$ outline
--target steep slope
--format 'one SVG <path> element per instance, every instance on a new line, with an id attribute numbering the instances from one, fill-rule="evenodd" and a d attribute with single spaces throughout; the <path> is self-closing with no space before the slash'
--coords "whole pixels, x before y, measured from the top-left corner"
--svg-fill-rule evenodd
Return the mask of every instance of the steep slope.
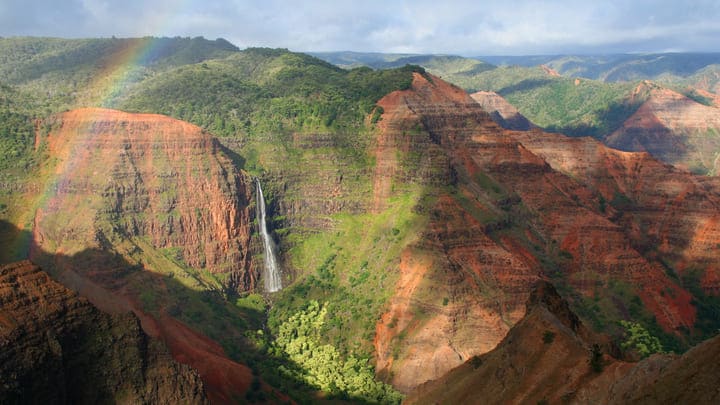
<path id="1" fill-rule="evenodd" d="M 644 87 L 649 88 L 649 97 L 631 117 L 619 128 L 605 138 L 605 143 L 614 148 L 630 151 L 646 151 L 662 161 L 691 170 L 696 173 L 714 175 L 720 170 L 720 109 L 716 107 L 703 105 L 674 91 L 660 87 L 649 82 L 639 85 L 637 92 Z"/>
<path id="2" fill-rule="evenodd" d="M 720 392 L 717 388 L 717 381 L 720 376 L 720 368 L 716 360 L 720 354 L 720 337 L 715 337 L 695 347 L 683 355 L 672 359 L 655 357 L 643 361 L 634 366 L 623 379 L 618 379 L 610 389 L 609 403 L 636 404 L 680 403 L 707 404 L 712 404 L 720 402 Z"/>
<path id="3" fill-rule="evenodd" d="M 108 109 L 78 109 L 59 115 L 56 126 L 41 143 L 46 143 L 50 159 L 41 173 L 45 181 L 44 193 L 38 197 L 32 234 L 31 258 L 39 263 L 65 285 L 77 291 L 102 309 L 115 313 L 133 310 L 141 319 L 146 332 L 165 341 L 175 358 L 198 369 L 213 402 L 227 402 L 247 391 L 253 378 L 248 368 L 227 358 L 225 350 L 205 335 L 211 336 L 237 352 L 245 344 L 243 334 L 248 325 L 257 326 L 259 315 L 228 303 L 224 298 L 256 287 L 257 275 L 251 257 L 251 187 L 249 178 L 237 168 L 216 140 L 196 126 L 159 115 L 126 113 Z"/>
<path id="4" fill-rule="evenodd" d="M 57 162 L 41 206 L 35 217 L 34 239 L 39 250 L 70 255 L 89 248 L 113 248 L 128 254 L 138 250 L 167 256 L 176 269 L 187 274 L 189 268 L 203 270 L 204 275 L 213 274 L 223 275 L 221 284 L 201 274 L 196 282 L 229 291 L 245 291 L 254 287 L 256 280 L 250 261 L 250 180 L 235 167 L 216 141 L 198 127 L 158 115 L 134 115 L 106 109 L 79 109 L 61 115 L 58 119 L 60 126 L 47 137 L 48 149 Z M 146 267 L 153 271 L 167 273 L 166 263 L 154 263 L 145 259 Z"/>
<path id="5" fill-rule="evenodd" d="M 484 110 L 490 114 L 493 120 L 505 129 L 518 130 L 528 130 L 535 126 L 526 118 L 513 106 L 509 103 L 503 97 L 496 93 L 491 91 L 479 91 L 471 94 L 471 97 L 482 106 Z"/>
<path id="6" fill-rule="evenodd" d="M 111 315 L 101 312 L 86 300 L 57 283 L 28 260 L 0 267 L 0 400 L 3 404 L 37 403 L 173 403 L 208 404 L 202 383 L 197 372 L 188 366 L 175 363 L 166 350 L 157 340 L 149 338 L 141 329 L 138 318 L 131 314 Z"/>
<path id="7" fill-rule="evenodd" d="M 602 397 L 587 397 L 583 395 L 582 387 L 607 383 L 617 375 L 627 373 L 628 365 L 609 361 L 609 357 L 602 360 L 606 363 L 602 373 L 594 372 L 589 365 L 592 345 L 598 341 L 591 334 L 550 284 L 543 282 L 537 284 L 528 299 L 525 316 L 510 330 L 505 338 L 491 352 L 473 358 L 438 379 L 422 385 L 407 398 L 407 404 L 419 403 L 510 404 L 549 402 L 547 403 L 606 403 Z"/>
<path id="8" fill-rule="evenodd" d="M 716 182 L 692 175 L 656 160 L 646 153 L 630 153 L 613 150 L 590 138 L 571 138 L 549 134 L 516 132 L 509 135 L 532 151 L 542 157 L 555 169 L 581 181 L 602 196 L 602 204 L 606 216 L 615 223 L 622 226 L 635 248 L 649 258 L 661 258 L 667 270 L 680 276 L 693 269 L 702 269 L 701 287 L 715 295 L 719 291 L 716 243 L 720 235 L 720 217 L 718 211 L 720 196 Z"/>
<path id="9" fill-rule="evenodd" d="M 618 361 L 606 354 L 602 354 L 602 338 L 591 334 L 550 284 L 543 282 L 537 285 L 529 298 L 525 317 L 513 327 L 497 348 L 486 354 L 471 359 L 438 379 L 422 385 L 406 399 L 406 403 L 475 404 L 566 403 L 572 404 L 595 403 L 616 404 L 655 403 L 687 403 L 708 404 L 715 403 L 720 397 L 716 384 L 720 371 L 715 360 L 720 346 L 720 338 L 715 338 L 694 348 L 683 356 L 656 355 L 636 363 Z"/>
<path id="10" fill-rule="evenodd" d="M 590 299 L 602 304 L 593 310 L 597 327 L 605 327 L 609 320 L 631 316 L 645 319 L 644 306 L 667 332 L 693 327 L 696 317 L 690 294 L 665 269 L 659 259 L 669 262 L 687 244 L 681 237 L 667 240 L 668 249 L 656 253 L 639 242 L 643 232 L 629 226 L 622 213 L 629 209 L 612 200 L 617 209 L 606 207 L 613 197 L 601 195 L 597 190 L 620 189 L 612 178 L 601 177 L 596 181 L 570 173 L 564 174 L 522 143 L 526 139 L 570 139 L 558 135 L 505 131 L 492 122 L 486 112 L 465 93 L 435 77 L 416 73 L 411 89 L 392 93 L 378 102 L 385 112 L 378 126 L 374 196 L 376 210 L 384 209 L 384 203 L 398 194 L 392 187 L 402 181 L 423 184 L 431 199 L 414 208 L 430 216 L 417 242 L 405 249 L 399 265 L 400 276 L 387 310 L 377 325 L 375 342 L 378 371 L 404 392 L 428 379 L 435 378 L 468 358 L 491 349 L 524 314 L 523 304 L 534 281 L 547 276 L 557 280 L 574 299 L 574 305 L 583 306 Z M 677 221 L 709 226 L 703 240 L 718 241 L 714 225 L 715 191 L 699 188 L 686 207 L 673 211 Z M 663 189 L 668 197 L 655 199 L 640 221 L 643 229 L 663 227 L 667 220 L 661 214 L 686 192 L 670 185 Z M 646 159 L 656 167 L 666 168 L 646 155 L 616 153 L 606 163 L 627 176 L 637 159 Z M 631 176 L 625 179 L 637 192 L 628 197 L 640 201 L 658 194 L 653 183 Z M 692 262 L 704 269 L 707 279 L 713 281 L 718 273 L 708 258 L 715 255 L 705 244 L 697 248 L 702 257 Z M 581 163 L 596 158 L 591 150 L 567 148 L 567 161 Z M 687 173 L 675 172 L 675 180 L 702 184 Z"/>

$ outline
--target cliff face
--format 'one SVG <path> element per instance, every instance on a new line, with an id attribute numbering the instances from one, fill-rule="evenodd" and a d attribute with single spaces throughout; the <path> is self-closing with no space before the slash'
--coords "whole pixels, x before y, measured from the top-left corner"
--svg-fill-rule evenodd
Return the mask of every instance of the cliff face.
<path id="1" fill-rule="evenodd" d="M 660 258 L 681 276 L 689 269 L 705 269 L 701 287 L 709 293 L 715 294 L 720 293 L 717 242 L 720 238 L 720 190 L 714 180 L 690 175 L 669 165 L 659 162 L 646 153 L 628 153 L 611 149 L 590 138 L 570 138 L 551 134 L 533 133 L 510 133 L 512 137 L 543 158 L 555 169 L 580 181 L 603 198 L 605 207 L 604 216 L 621 227 L 634 248 L 650 259 Z"/>
<path id="2" fill-rule="evenodd" d="M 647 155 L 612 151 L 596 142 L 534 131 L 516 132 L 502 130 L 468 95 L 437 78 L 417 73 L 411 89 L 390 94 L 378 102 L 385 111 L 379 128 L 374 197 L 376 209 L 382 209 L 384 201 L 393 195 L 392 182 L 413 181 L 424 185 L 433 202 L 426 208 L 429 221 L 418 242 L 408 248 L 400 260 L 400 279 L 388 308 L 376 327 L 377 370 L 405 392 L 426 380 L 436 378 L 456 365 L 495 346 L 525 312 L 524 303 L 535 280 L 558 277 L 587 299 L 607 299 L 619 313 L 627 310 L 621 298 L 613 297 L 609 287 L 620 285 L 637 295 L 666 331 L 693 327 L 696 314 L 691 295 L 671 278 L 662 263 L 694 265 L 705 270 L 704 285 L 711 292 L 718 277 L 711 244 L 718 242 L 716 186 L 653 160 Z M 665 235 L 663 244 L 656 244 L 652 235 Z"/>
<path id="3" fill-rule="evenodd" d="M 375 209 L 382 209 L 384 200 L 392 194 L 392 182 L 411 181 L 423 184 L 434 196 L 434 202 L 428 209 L 429 222 L 419 241 L 405 250 L 400 261 L 400 275 L 395 294 L 390 300 L 389 309 L 377 324 L 375 343 L 377 354 L 377 369 L 401 390 L 408 391 L 421 382 L 436 377 L 479 351 L 488 351 L 504 336 L 509 326 L 522 316 L 522 306 L 530 285 L 539 277 L 539 268 L 533 258 L 526 257 L 513 241 L 498 240 L 488 237 L 488 231 L 503 222 L 498 208 L 475 199 L 473 186 L 465 184 L 454 164 L 453 145 L 464 144 L 472 133 L 487 123 L 494 130 L 500 130 L 480 107 L 461 90 L 433 77 L 416 74 L 412 89 L 392 93 L 378 102 L 385 112 L 379 130 L 374 195 Z M 458 183 L 458 192 L 449 194 L 444 186 Z M 483 194 L 482 201 L 487 201 L 492 197 Z"/>
<path id="4" fill-rule="evenodd" d="M 142 330 L 138 318 L 131 314 L 111 315 L 99 311 L 86 300 L 50 279 L 48 275 L 28 261 L 0 266 L 0 402 L 8 404 L 33 403 L 74 403 L 81 404 L 104 403 L 176 403 L 207 404 L 203 383 L 197 372 L 188 366 L 174 362 L 162 344 L 146 335 Z"/>
<path id="5" fill-rule="evenodd" d="M 602 343 L 579 320 L 550 284 L 540 283 L 534 289 L 528 301 L 526 315 L 509 332 L 503 341 L 493 351 L 468 361 L 439 378 L 422 385 L 407 398 L 407 403 L 450 403 L 483 404 L 534 403 L 540 402 L 577 404 L 592 403 L 620 404 L 649 403 L 716 403 L 720 397 L 716 382 L 720 371 L 715 360 L 720 346 L 720 341 L 717 337 L 698 346 L 682 356 L 654 355 L 638 363 L 630 363 L 619 361 L 604 353 L 596 357 L 597 370 L 590 367 L 594 344 L 602 352 Z"/>
<path id="6" fill-rule="evenodd" d="M 48 137 L 48 149 L 56 164 L 53 173 L 46 174 L 53 183 L 47 185 L 43 203 L 35 217 L 34 238 L 39 250 L 70 255 L 87 248 L 114 249 L 129 256 L 142 256 L 152 250 L 184 266 L 220 275 L 225 280 L 223 288 L 233 291 L 243 291 L 255 287 L 256 275 L 252 270 L 249 249 L 251 214 L 248 206 L 251 194 L 249 179 L 237 169 L 223 152 L 218 142 L 194 125 L 159 115 L 126 113 L 104 109 L 86 108 L 63 113 L 59 118 L 60 125 Z M 144 260 L 142 265 L 159 272 L 157 261 Z"/>
<path id="7" fill-rule="evenodd" d="M 219 344 L 189 327 L 186 322 L 206 333 L 222 330 L 223 337 L 241 345 L 243 330 L 227 327 L 244 315 L 222 301 L 221 293 L 243 291 L 254 288 L 258 279 L 251 260 L 251 180 L 239 171 L 217 141 L 194 125 L 159 115 L 126 113 L 102 109 L 79 109 L 62 114 L 47 140 L 51 166 L 42 173 L 48 181 L 35 217 L 30 255 L 64 285 L 77 291 L 101 309 L 113 313 L 136 312 L 146 333 L 163 341 L 177 361 L 188 364 L 198 370 L 212 403 L 229 403 L 245 394 L 253 378 L 250 369 L 229 359 Z"/>
<path id="8" fill-rule="evenodd" d="M 715 106 L 706 106 L 671 90 L 658 87 L 649 82 L 639 85 L 646 88 L 650 95 L 647 101 L 618 129 L 606 138 L 605 143 L 614 148 L 629 151 L 646 151 L 662 161 L 703 174 L 717 174 L 720 168 L 717 156 L 720 149 L 720 110 Z"/>

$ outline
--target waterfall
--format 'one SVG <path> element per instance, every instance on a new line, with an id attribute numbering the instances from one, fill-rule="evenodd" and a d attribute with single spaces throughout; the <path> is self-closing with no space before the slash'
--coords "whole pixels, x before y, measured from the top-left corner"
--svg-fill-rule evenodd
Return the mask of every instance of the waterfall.
<path id="1" fill-rule="evenodd" d="M 264 198 L 259 179 L 256 179 L 256 197 L 257 201 L 256 206 L 257 210 L 256 214 L 263 243 L 264 249 L 264 270 L 263 277 L 265 290 L 268 292 L 274 292 L 279 291 L 282 287 L 280 272 L 277 261 L 274 242 L 267 231 L 266 218 L 266 210 Z"/>

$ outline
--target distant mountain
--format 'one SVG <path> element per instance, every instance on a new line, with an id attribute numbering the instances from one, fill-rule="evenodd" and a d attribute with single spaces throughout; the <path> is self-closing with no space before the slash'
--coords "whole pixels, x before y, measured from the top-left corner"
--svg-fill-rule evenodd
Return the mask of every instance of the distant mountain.
<path id="1" fill-rule="evenodd" d="M 307 52 L 307 54 L 326 61 L 342 68 L 353 68 L 363 66 L 373 67 L 388 63 L 392 63 L 400 59 L 409 57 L 422 56 L 417 54 L 391 53 L 367 52 L 340 51 L 336 52 Z"/>
<path id="2" fill-rule="evenodd" d="M 541 65 L 547 65 L 564 76 L 585 78 L 607 82 L 626 82 L 642 80 L 652 80 L 675 81 L 695 75 L 707 67 L 720 64 L 720 53 L 663 53 L 659 54 L 622 54 L 600 55 L 564 55 L 542 56 L 480 56 L 476 58 L 496 65 L 529 67 Z"/>
<path id="3" fill-rule="evenodd" d="M 631 151 L 646 151 L 664 161 L 687 169 L 699 174 L 717 175 L 720 171 L 720 108 L 701 104 L 679 93 L 649 82 L 644 82 L 637 87 L 633 94 L 648 93 L 647 99 L 632 116 L 625 121 L 622 126 L 604 138 L 604 142 L 614 148 Z"/>

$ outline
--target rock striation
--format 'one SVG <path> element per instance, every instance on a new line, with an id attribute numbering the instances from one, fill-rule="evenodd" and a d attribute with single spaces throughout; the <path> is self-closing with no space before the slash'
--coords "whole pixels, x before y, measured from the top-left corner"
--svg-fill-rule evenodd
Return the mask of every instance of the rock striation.
<path id="1" fill-rule="evenodd" d="M 374 208 L 379 211 L 393 194 L 392 184 L 410 180 L 424 186 L 429 200 L 415 208 L 427 213 L 429 220 L 418 242 L 407 248 L 400 261 L 400 277 L 386 312 L 376 325 L 375 347 L 378 373 L 406 393 L 426 380 L 437 378 L 455 365 L 495 347 L 526 312 L 524 304 L 536 280 L 557 278 L 563 281 L 582 299 L 604 299 L 619 313 L 627 310 L 620 292 L 614 297 L 611 287 L 629 289 L 667 332 L 692 328 L 697 317 L 691 294 L 678 282 L 686 268 L 703 269 L 703 287 L 712 294 L 718 279 L 717 254 L 712 248 L 720 239 L 717 227 L 718 185 L 659 162 L 646 153 L 617 152 L 589 139 L 574 139 L 535 130 L 505 131 L 469 95 L 433 76 L 416 73 L 410 89 L 389 94 L 378 103 L 385 111 L 379 125 L 374 183 Z"/>
<path id="2" fill-rule="evenodd" d="M 588 364 L 592 340 L 586 340 L 581 336 L 590 337 L 589 332 L 551 285 L 541 281 L 536 285 L 528 299 L 526 315 L 508 332 L 506 337 L 491 352 L 473 358 L 436 380 L 423 384 L 407 398 L 407 403 L 465 403 L 469 404 L 534 403 L 544 400 L 551 403 L 560 402 L 566 403 L 576 398 L 580 385 L 596 383 L 605 379 L 616 372 L 617 365 L 606 365 L 603 374 L 593 372 Z"/>
<path id="3" fill-rule="evenodd" d="M 718 158 L 720 151 L 720 108 L 701 104 L 674 91 L 660 87 L 650 82 L 643 82 L 635 92 L 645 91 L 649 94 L 648 98 L 630 118 L 625 121 L 621 127 L 606 137 L 604 141 L 608 146 L 627 151 L 646 151 L 660 160 L 700 174 L 708 174 L 715 175 L 720 173 L 720 162 Z"/>
<path id="4" fill-rule="evenodd" d="M 252 185 L 247 176 L 237 169 L 216 140 L 196 126 L 164 116 L 151 114 L 133 114 L 107 109 L 85 108 L 67 112 L 58 117 L 59 124 L 48 136 L 48 148 L 56 163 L 54 172 L 45 174 L 49 178 L 41 208 L 36 213 L 34 235 L 37 250 L 71 255 L 88 248 L 106 249 L 112 247 L 129 257 L 133 251 L 156 250 L 162 254 L 169 254 L 182 265 L 216 274 L 223 274 L 227 291 L 244 291 L 254 288 L 257 278 L 250 258 L 251 214 L 250 206 Z M 152 269 L 153 264 L 146 260 L 143 265 Z"/>
<path id="5" fill-rule="evenodd" d="M 421 403 L 510 404 L 547 402 L 574 404 L 597 403 L 611 404 L 660 403 L 716 403 L 720 397 L 716 384 L 720 371 L 715 360 L 720 346 L 720 338 L 716 337 L 694 348 L 682 356 L 672 355 L 654 355 L 637 363 L 622 362 L 605 353 L 608 347 L 600 336 L 592 334 L 569 308 L 568 303 L 559 296 L 551 284 L 541 281 L 534 288 L 528 300 L 526 315 L 509 332 L 500 344 L 490 352 L 471 359 L 436 380 L 423 384 L 406 399 L 407 404 Z M 594 356 L 596 367 L 590 367 Z"/>
<path id="6" fill-rule="evenodd" d="M 130 313 L 114 315 L 103 313 L 83 298 L 54 281 L 35 265 L 27 261 L 0 266 L 0 403 L 7 404 L 40 403 L 75 404 L 117 403 L 122 404 L 176 403 L 193 404 L 207 404 L 204 385 L 197 372 L 189 366 L 176 363 L 162 344 L 144 333 L 137 317 Z"/>

